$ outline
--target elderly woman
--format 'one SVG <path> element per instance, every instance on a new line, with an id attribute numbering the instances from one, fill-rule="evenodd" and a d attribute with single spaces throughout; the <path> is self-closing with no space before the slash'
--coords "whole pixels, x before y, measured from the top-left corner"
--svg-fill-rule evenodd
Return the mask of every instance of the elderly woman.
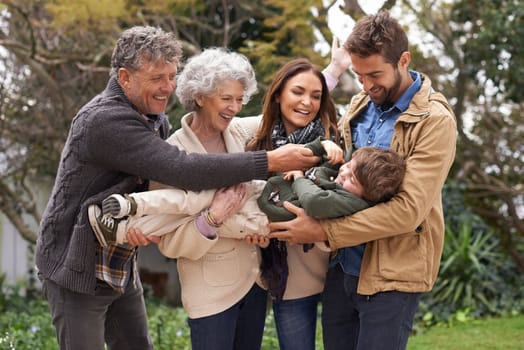
<path id="1" fill-rule="evenodd" d="M 218 190 L 211 206 L 199 215 L 190 217 L 172 233 L 162 236 L 159 249 L 166 256 L 176 258 L 182 291 L 182 303 L 188 315 L 193 350 L 206 349 L 257 349 L 261 347 L 266 309 L 267 293 L 256 282 L 259 272 L 259 251 L 257 247 L 237 238 L 228 238 L 227 227 L 219 228 L 224 220 L 239 209 L 246 196 L 246 187 L 237 187 L 223 192 Z M 176 96 L 188 112 L 181 120 L 181 127 L 167 141 L 190 153 L 223 153 L 244 152 L 245 144 L 258 127 L 260 118 L 235 118 L 256 90 L 255 74 L 247 58 L 239 54 L 212 47 L 189 59 L 177 81 Z M 159 184 L 152 184 L 152 188 L 166 188 Z M 228 232 L 234 236 L 237 232 Z"/>

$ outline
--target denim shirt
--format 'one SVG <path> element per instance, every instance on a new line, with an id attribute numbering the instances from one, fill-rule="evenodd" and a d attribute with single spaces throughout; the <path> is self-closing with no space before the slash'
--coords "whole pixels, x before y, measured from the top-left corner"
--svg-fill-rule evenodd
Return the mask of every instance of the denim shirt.
<path id="1" fill-rule="evenodd" d="M 386 104 L 376 105 L 370 100 L 367 106 L 359 116 L 355 118 L 350 122 L 353 144 L 354 148 L 367 147 L 376 147 L 384 149 L 389 149 L 393 135 L 394 125 L 400 114 L 406 110 L 415 94 L 418 92 L 422 84 L 421 77 L 419 73 L 415 71 L 410 71 L 410 75 L 414 81 L 410 86 L 393 105 Z M 363 254 L 365 247 L 365 243 L 356 246 L 339 249 L 330 262 L 330 268 L 339 263 L 345 273 L 355 276 L 359 276 Z"/>

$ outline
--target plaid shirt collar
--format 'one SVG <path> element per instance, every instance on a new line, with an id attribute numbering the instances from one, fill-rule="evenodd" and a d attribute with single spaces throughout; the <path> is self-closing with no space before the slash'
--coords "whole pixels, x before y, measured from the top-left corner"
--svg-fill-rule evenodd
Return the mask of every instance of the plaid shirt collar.
<path id="1" fill-rule="evenodd" d="M 96 278 L 104 281 L 116 291 L 123 293 L 127 285 L 130 278 L 133 277 L 133 282 L 136 288 L 136 248 L 132 248 L 128 245 L 109 245 L 108 247 L 104 248 L 97 244 L 96 253 L 97 253 L 96 272 Z"/>

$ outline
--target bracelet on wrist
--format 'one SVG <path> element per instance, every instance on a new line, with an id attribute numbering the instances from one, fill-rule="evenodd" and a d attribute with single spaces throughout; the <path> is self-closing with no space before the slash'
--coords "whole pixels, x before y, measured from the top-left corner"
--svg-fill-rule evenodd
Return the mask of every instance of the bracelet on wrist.
<path id="1" fill-rule="evenodd" d="M 206 210 L 203 214 L 206 221 L 210 226 L 217 227 L 217 228 L 220 227 L 222 223 L 219 223 L 210 211 L 211 210 L 207 209 Z"/>

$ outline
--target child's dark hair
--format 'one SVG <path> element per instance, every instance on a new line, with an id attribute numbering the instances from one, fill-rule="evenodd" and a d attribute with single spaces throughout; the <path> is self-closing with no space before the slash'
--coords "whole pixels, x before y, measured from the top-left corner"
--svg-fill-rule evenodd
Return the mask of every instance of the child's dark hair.
<path id="1" fill-rule="evenodd" d="M 387 201 L 393 197 L 398 191 L 403 180 L 406 169 L 406 162 L 399 154 L 394 151 L 372 147 L 363 147 L 354 151 L 351 159 L 354 164 L 354 175 L 363 187 L 364 191 L 363 198 L 368 201 L 375 203 Z"/>

